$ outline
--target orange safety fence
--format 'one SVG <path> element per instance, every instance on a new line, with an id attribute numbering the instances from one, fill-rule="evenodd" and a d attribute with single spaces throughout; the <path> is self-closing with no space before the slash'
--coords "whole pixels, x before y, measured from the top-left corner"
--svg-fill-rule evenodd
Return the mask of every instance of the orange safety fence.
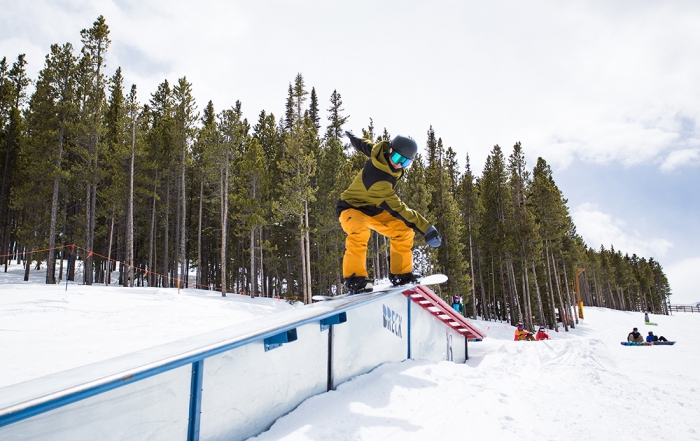
<path id="1" fill-rule="evenodd" d="M 72 255 L 76 249 L 81 250 L 87 253 L 86 259 L 95 256 L 102 258 L 106 261 L 118 263 L 123 266 L 132 268 L 136 271 L 143 271 L 143 278 L 150 274 L 159 277 L 166 278 L 172 286 L 177 286 L 178 290 L 181 286 L 187 288 L 197 288 L 221 292 L 221 289 L 214 288 L 210 285 L 203 284 L 199 284 L 195 282 L 188 282 L 179 278 L 166 275 L 151 271 L 141 267 L 134 266 L 122 261 L 105 256 L 74 244 L 70 244 L 51 248 L 19 251 L 9 254 L 0 254 L 0 258 L 4 258 L 8 257 L 12 259 L 18 256 L 30 256 L 34 254 L 42 253 L 59 250 L 66 248 L 71 248 L 70 254 Z M 253 296 L 256 295 L 244 291 L 240 291 L 236 294 Z M 235 293 L 237 292 L 227 290 L 227 292 Z M 280 301 L 280 296 L 271 296 L 276 297 Z"/>

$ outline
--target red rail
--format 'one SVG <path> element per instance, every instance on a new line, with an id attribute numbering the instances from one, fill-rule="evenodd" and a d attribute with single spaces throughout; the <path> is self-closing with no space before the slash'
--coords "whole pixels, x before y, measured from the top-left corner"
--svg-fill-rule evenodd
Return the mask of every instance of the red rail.
<path id="1" fill-rule="evenodd" d="M 457 312 L 449 305 L 431 290 L 424 286 L 418 286 L 412 289 L 404 291 L 403 294 L 411 298 L 411 300 L 429 312 L 438 319 L 442 321 L 456 331 L 467 336 L 468 339 L 482 339 L 487 336 L 474 325 L 467 321 L 467 319 Z"/>

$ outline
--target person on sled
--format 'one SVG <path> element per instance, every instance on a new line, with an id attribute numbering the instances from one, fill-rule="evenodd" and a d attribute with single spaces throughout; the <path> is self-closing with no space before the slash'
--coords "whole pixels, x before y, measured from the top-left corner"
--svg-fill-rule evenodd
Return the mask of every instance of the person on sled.
<path id="1" fill-rule="evenodd" d="M 436 228 L 420 214 L 406 206 L 397 195 L 395 189 L 397 182 L 404 174 L 404 170 L 410 166 L 418 150 L 417 142 L 409 136 L 399 134 L 391 140 L 374 143 L 370 140 L 357 138 L 353 133 L 345 132 L 354 148 L 364 154 L 369 158 L 350 186 L 341 195 L 336 210 L 343 231 L 347 234 L 343 264 L 343 273 L 344 283 L 350 294 L 354 294 L 372 291 L 374 281 L 368 277 L 366 266 L 366 253 L 371 229 L 390 238 L 390 282 L 396 286 L 416 282 L 421 278 L 413 272 L 413 256 L 412 251 L 414 236 L 417 232 L 423 235 L 428 245 L 432 247 L 440 247 L 441 239 Z"/>
<path id="2" fill-rule="evenodd" d="M 544 340 L 551 340 L 550 336 L 546 333 L 546 331 L 544 327 L 540 327 L 538 331 L 535 336 L 535 338 L 537 341 Z"/>
<path id="3" fill-rule="evenodd" d="M 643 343 L 644 341 L 644 337 L 638 332 L 638 328 L 634 327 L 632 332 L 629 333 L 627 338 L 628 342 L 632 342 Z"/>
<path id="4" fill-rule="evenodd" d="M 514 341 L 534 341 L 535 339 L 532 333 L 528 331 L 525 330 L 524 327 L 523 323 L 518 323 L 515 332 L 514 337 Z"/>

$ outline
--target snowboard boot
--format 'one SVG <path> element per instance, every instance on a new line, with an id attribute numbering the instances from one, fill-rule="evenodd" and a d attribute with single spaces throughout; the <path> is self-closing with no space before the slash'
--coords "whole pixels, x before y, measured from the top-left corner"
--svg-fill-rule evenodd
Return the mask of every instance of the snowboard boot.
<path id="1" fill-rule="evenodd" d="M 390 274 L 389 279 L 394 286 L 398 286 L 403 285 L 417 283 L 420 281 L 421 277 L 420 275 L 413 273 L 405 273 L 403 274 Z"/>
<path id="2" fill-rule="evenodd" d="M 351 294 L 356 294 L 369 292 L 373 292 L 373 280 L 366 277 L 357 276 L 353 275 L 345 279 L 344 283 L 350 295 Z"/>

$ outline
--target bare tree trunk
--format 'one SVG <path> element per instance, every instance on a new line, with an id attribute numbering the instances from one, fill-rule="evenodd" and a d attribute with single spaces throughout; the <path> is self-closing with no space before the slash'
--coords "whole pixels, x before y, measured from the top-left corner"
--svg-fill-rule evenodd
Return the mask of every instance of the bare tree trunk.
<path id="1" fill-rule="evenodd" d="M 91 254 L 92 248 L 90 230 L 90 221 L 91 217 L 90 212 L 92 206 L 91 201 L 92 192 L 91 191 L 91 183 L 88 181 L 86 189 L 86 209 L 85 213 L 86 231 L 86 246 L 88 250 L 87 254 L 84 260 L 84 269 L 83 267 L 84 274 L 83 283 L 91 286 L 91 261 L 92 263 Z M 88 169 L 92 168 L 89 161 L 88 165 Z"/>
<path id="2" fill-rule="evenodd" d="M 307 275 L 305 242 L 306 242 L 304 231 L 304 218 L 303 213 L 300 217 L 300 234 L 299 241 L 300 247 L 301 269 L 301 284 L 303 300 L 304 303 L 307 304 L 307 283 L 308 283 L 306 275 Z"/>
<path id="3" fill-rule="evenodd" d="M 251 297 L 253 297 L 257 290 L 257 281 L 255 263 L 255 227 L 252 227 L 250 233 L 250 289 Z"/>
<path id="4" fill-rule="evenodd" d="M 267 296 L 269 295 L 269 290 L 268 285 L 266 281 L 267 280 L 265 274 L 263 260 L 263 229 L 262 227 L 258 229 L 259 231 L 259 240 L 260 248 L 259 246 L 260 251 L 259 258 L 259 269 L 261 285 L 260 289 L 262 295 Z"/>
<path id="5" fill-rule="evenodd" d="M 155 234 L 156 212 L 156 206 L 157 184 L 154 187 L 154 192 L 152 208 L 151 225 L 149 239 L 149 246 L 148 269 L 149 273 L 148 280 L 148 286 L 150 287 L 155 286 L 155 282 L 156 272 L 154 268 L 155 256 Z M 156 171 L 156 183 L 158 180 L 158 174 Z"/>
<path id="6" fill-rule="evenodd" d="M 220 265 L 221 269 L 221 288 L 222 296 L 226 298 L 227 286 L 227 270 L 226 259 L 227 237 L 228 204 L 229 172 L 229 161 L 228 146 L 224 155 L 224 163 L 222 167 L 220 180 L 221 208 L 221 226 L 222 230 L 221 235 L 221 261 Z"/>
<path id="7" fill-rule="evenodd" d="M 112 210 L 110 229 L 108 245 L 107 262 L 106 261 L 107 269 L 107 274 L 105 278 L 105 285 L 109 285 L 111 281 L 111 259 L 112 245 L 114 225 L 114 220 L 115 206 L 113 203 Z"/>
<path id="8" fill-rule="evenodd" d="M 88 184 L 87 189 L 88 195 L 86 203 L 87 243 L 87 247 L 89 251 L 84 261 L 84 284 L 88 285 L 92 285 L 93 281 L 93 259 L 92 255 L 94 251 L 94 237 L 96 213 L 96 194 L 97 184 L 96 179 L 97 159 L 94 160 L 94 166 L 91 158 L 88 169 L 90 170 L 89 175 L 90 182 Z M 96 146 L 97 138 L 89 149 L 94 153 Z"/>
<path id="9" fill-rule="evenodd" d="M 511 285 L 512 293 L 513 298 L 517 309 L 518 317 L 518 321 L 523 322 L 523 314 L 519 299 L 519 296 L 517 290 L 517 283 L 516 279 L 513 265 L 512 260 L 508 259 L 506 261 L 506 270 L 508 275 L 509 281 L 509 285 Z"/>
<path id="10" fill-rule="evenodd" d="M 306 266 L 307 276 L 306 278 L 307 282 L 306 291 L 307 303 L 312 303 L 312 293 L 311 270 L 311 262 L 310 258 L 311 254 L 310 247 L 310 234 L 309 230 L 308 209 L 308 201 L 305 201 L 305 230 L 306 252 Z"/>
<path id="11" fill-rule="evenodd" d="M 168 173 L 166 177 L 166 197 L 164 227 L 164 245 L 163 268 L 163 272 L 164 276 L 163 285 L 166 289 L 170 287 L 170 278 L 169 255 L 169 223 L 170 201 L 170 173 Z"/>
<path id="12" fill-rule="evenodd" d="M 54 177 L 52 198 L 50 220 L 50 228 L 49 235 L 47 267 L 46 284 L 55 284 L 55 253 L 54 249 L 56 245 L 56 236 L 57 210 L 60 182 L 60 176 L 59 172 L 61 168 L 63 146 L 64 134 L 65 117 L 61 117 L 61 124 L 59 129 L 57 154 L 55 162 L 55 168 L 56 174 Z"/>
<path id="13" fill-rule="evenodd" d="M 487 299 L 483 277 L 483 261 L 481 253 L 481 248 L 477 246 L 477 255 L 479 268 L 478 272 L 480 281 L 481 301 L 482 309 L 482 319 L 491 319 L 491 311 L 488 304 Z"/>
<path id="14" fill-rule="evenodd" d="M 535 288 L 536 288 L 536 295 L 538 304 L 539 314 L 539 320 L 541 325 L 545 325 L 546 321 L 544 313 L 541 293 L 539 288 L 539 284 L 537 279 L 536 268 L 535 262 L 533 260 L 532 264 L 532 268 Z"/>
<path id="15" fill-rule="evenodd" d="M 470 263 L 471 283 L 472 305 L 472 318 L 476 319 L 477 315 L 476 301 L 475 280 L 474 269 L 473 250 L 473 246 L 471 230 L 471 217 L 468 218 L 469 242 L 469 248 L 470 258 L 469 265 Z"/>
<path id="16" fill-rule="evenodd" d="M 578 319 L 577 306 L 575 299 L 572 299 L 572 295 L 569 290 L 568 280 L 566 268 L 566 265 L 564 261 L 562 261 L 562 265 L 564 276 L 566 291 L 566 298 L 568 299 L 568 303 L 567 307 L 571 312 L 574 318 L 575 324 L 579 323 Z M 576 327 L 572 325 L 572 329 Z"/>
<path id="17" fill-rule="evenodd" d="M 126 286 L 130 287 L 134 287 L 134 176 L 135 154 L 135 145 L 136 139 L 135 134 L 136 126 L 134 117 L 132 117 L 132 143 L 130 163 L 129 190 L 129 198 L 127 204 L 126 249 L 126 261 L 127 265 Z"/>
<path id="18" fill-rule="evenodd" d="M 182 143 L 181 164 L 181 173 L 180 214 L 180 239 L 180 278 L 185 284 L 187 280 L 186 243 L 186 154 L 187 148 L 186 137 L 183 137 Z"/>
<path id="19" fill-rule="evenodd" d="M 202 283 L 202 224 L 203 202 L 203 176 L 200 182 L 199 209 L 198 218 L 198 234 L 197 257 L 197 265 L 196 284 L 198 288 Z"/>
<path id="20" fill-rule="evenodd" d="M 560 315 L 565 330 L 567 333 L 569 329 L 568 322 L 568 314 L 570 314 L 563 301 L 560 286 L 555 257 L 552 252 L 551 256 L 552 262 L 552 266 L 554 273 L 554 279 L 556 286 L 558 296 L 559 304 Z"/>

